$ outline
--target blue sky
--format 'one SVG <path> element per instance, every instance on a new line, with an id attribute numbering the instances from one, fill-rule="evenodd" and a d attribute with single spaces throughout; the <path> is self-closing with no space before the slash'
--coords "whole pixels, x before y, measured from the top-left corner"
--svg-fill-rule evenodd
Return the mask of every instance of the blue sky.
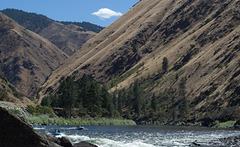
<path id="1" fill-rule="evenodd" d="M 109 25 L 123 14 L 127 12 L 131 7 L 140 0 L 0 0 L 0 10 L 8 8 L 12 8 L 22 10 L 28 12 L 33 12 L 38 14 L 42 14 L 54 20 L 63 21 L 73 21 L 80 22 L 84 21 L 88 22 L 105 27 Z"/>

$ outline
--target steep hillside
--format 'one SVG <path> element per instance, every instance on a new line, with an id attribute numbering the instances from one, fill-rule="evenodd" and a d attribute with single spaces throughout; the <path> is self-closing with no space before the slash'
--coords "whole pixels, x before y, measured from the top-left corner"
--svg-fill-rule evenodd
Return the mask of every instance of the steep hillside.
<path id="1" fill-rule="evenodd" d="M 54 69 L 62 63 L 68 56 L 64 53 L 57 47 L 47 40 L 40 36 L 24 28 L 18 24 L 13 20 L 4 15 L 5 14 L 0 13 L 0 68 L 4 76 L 11 83 L 25 95 L 32 96 L 40 86 L 46 79 Z"/>
<path id="2" fill-rule="evenodd" d="M 52 20 L 49 18 L 45 16 L 33 13 L 28 13 L 21 10 L 11 9 L 6 9 L 1 11 L 3 13 L 17 22 L 24 27 L 42 36 L 50 41 L 63 51 L 65 53 L 68 55 L 72 55 L 75 52 L 81 48 L 82 44 L 86 42 L 86 41 L 94 36 L 104 28 L 90 23 L 84 22 L 80 23 L 74 22 L 59 22 Z"/>
<path id="3" fill-rule="evenodd" d="M 15 104 L 16 105 L 26 106 L 27 105 L 33 105 L 33 102 L 27 98 L 20 92 L 10 83 L 8 82 L 6 78 L 4 78 L 0 73 L 0 101 L 11 102 Z"/>
<path id="4" fill-rule="evenodd" d="M 186 98 L 189 105 L 190 109 L 187 115 L 188 119 L 198 118 L 199 119 L 205 116 L 223 117 L 223 115 L 228 114 L 233 118 L 237 118 L 240 108 L 240 61 L 239 57 L 240 51 L 240 0 L 215 0 L 211 1 L 205 0 L 141 0 L 130 10 L 120 18 L 84 44 L 81 49 L 66 60 L 63 65 L 56 69 L 42 87 L 42 96 L 57 89 L 58 83 L 63 77 L 72 76 L 77 80 L 84 74 L 89 74 L 92 78 L 101 83 L 112 82 L 113 87 L 112 90 L 127 88 L 134 80 L 139 79 L 142 87 L 145 90 L 144 99 L 150 99 L 153 93 L 157 93 L 158 101 L 165 101 L 168 108 L 179 108 L 182 101 Z M 163 60 L 165 56 L 168 62 L 167 69 L 162 70 Z"/>

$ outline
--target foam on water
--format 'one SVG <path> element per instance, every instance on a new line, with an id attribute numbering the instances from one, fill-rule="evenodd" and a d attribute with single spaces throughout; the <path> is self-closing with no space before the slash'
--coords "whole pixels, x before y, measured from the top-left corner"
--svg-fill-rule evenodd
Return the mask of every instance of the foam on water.
<path id="1" fill-rule="evenodd" d="M 35 130 L 44 130 L 46 128 L 42 127 L 34 127 Z"/>
<path id="2" fill-rule="evenodd" d="M 125 142 L 112 140 L 111 139 L 101 138 L 91 138 L 87 136 L 75 135 L 68 135 L 65 137 L 68 137 L 73 143 L 77 143 L 81 141 L 86 141 L 94 144 L 100 147 L 154 147 L 154 145 L 144 143 L 140 140 L 135 141 L 131 142 L 123 141 Z"/>

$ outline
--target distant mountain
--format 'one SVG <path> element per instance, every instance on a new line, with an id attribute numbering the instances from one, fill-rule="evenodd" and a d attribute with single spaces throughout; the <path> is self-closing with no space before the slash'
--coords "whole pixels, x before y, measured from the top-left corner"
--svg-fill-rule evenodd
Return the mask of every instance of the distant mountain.
<path id="1" fill-rule="evenodd" d="M 83 29 L 79 28 L 80 30 L 78 31 L 91 31 L 97 33 L 98 33 L 104 29 L 104 27 L 99 26 L 92 24 L 88 22 L 78 22 L 64 21 L 59 22 L 65 25 L 73 24 L 78 26 L 81 27 L 83 27 L 81 28 Z"/>
<path id="2" fill-rule="evenodd" d="M 60 80 L 68 76 L 72 76 L 76 81 L 84 74 L 88 74 L 95 80 L 101 83 L 111 83 L 112 88 L 111 91 L 127 88 L 138 78 L 143 91 L 142 99 L 149 102 L 144 106 L 149 105 L 151 97 L 155 92 L 159 106 L 157 112 L 144 111 L 146 117 L 150 117 L 155 120 L 174 119 L 180 116 L 192 120 L 207 118 L 217 118 L 223 120 L 235 119 L 239 117 L 240 105 L 240 62 L 239 58 L 240 54 L 240 0 L 216 0 L 212 1 L 204 0 L 141 0 L 129 11 L 82 46 L 82 48 L 70 57 L 58 68 L 54 71 L 42 87 L 41 95 L 46 95 L 50 91 L 56 91 Z M 189 109 L 187 113 L 180 113 L 183 108 Z M 140 109 L 144 110 L 143 105 Z M 225 117 L 229 114 L 229 118 Z"/>
<path id="3" fill-rule="evenodd" d="M 13 20 L 0 12 L 0 69 L 4 77 L 11 83 L 20 91 L 25 95 L 30 96 L 36 94 L 37 90 L 40 86 L 46 79 L 50 75 L 52 71 L 58 67 L 68 56 L 64 53 L 56 46 L 46 39 L 35 33 L 21 26 Z"/>
<path id="4" fill-rule="evenodd" d="M 86 42 L 86 41 L 94 36 L 98 33 L 104 28 L 87 22 L 58 22 L 51 19 L 45 16 L 38 14 L 25 12 L 21 10 L 11 9 L 6 9 L 1 11 L 3 13 L 14 20 L 27 29 L 39 34 L 40 35 L 49 40 L 57 46 L 64 52 L 69 55 L 71 55 L 79 49 L 81 48 L 82 44 Z"/>
<path id="5" fill-rule="evenodd" d="M 43 15 L 39 15 L 34 13 L 28 13 L 21 10 L 13 9 L 6 9 L 1 11 L 0 12 L 1 12 L 14 20 L 21 25 L 27 29 L 28 29 L 36 33 L 38 33 L 42 30 L 47 27 L 52 23 L 54 22 L 54 21 L 50 19 Z"/>

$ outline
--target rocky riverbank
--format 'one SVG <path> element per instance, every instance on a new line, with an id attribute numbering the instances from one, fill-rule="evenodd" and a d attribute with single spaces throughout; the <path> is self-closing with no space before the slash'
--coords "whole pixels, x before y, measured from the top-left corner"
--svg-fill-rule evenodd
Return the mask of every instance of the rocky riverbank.
<path id="1" fill-rule="evenodd" d="M 70 140 L 64 137 L 60 138 L 58 138 L 54 137 L 54 136 L 41 134 L 35 131 L 31 126 L 20 119 L 17 116 L 13 115 L 8 111 L 4 108 L 0 107 L 0 119 L 1 117 L 0 126 L 0 131 L 1 129 L 0 138 L 0 146 L 3 147 L 13 146 L 22 147 L 73 147 L 97 147 L 94 145 L 89 143 L 83 142 L 73 145 Z"/>

